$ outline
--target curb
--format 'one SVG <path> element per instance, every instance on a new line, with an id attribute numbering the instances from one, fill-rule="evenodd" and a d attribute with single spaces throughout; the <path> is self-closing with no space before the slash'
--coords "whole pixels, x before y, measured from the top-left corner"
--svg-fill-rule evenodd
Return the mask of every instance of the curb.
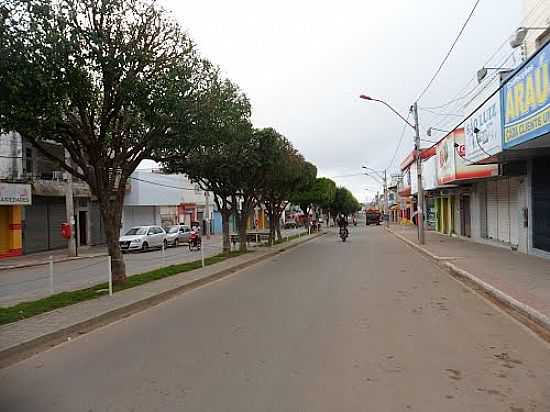
<path id="1" fill-rule="evenodd" d="M 0 266 L 0 271 L 18 269 L 32 267 L 47 265 L 49 264 L 49 261 L 43 261 L 41 262 L 35 262 L 20 264 L 5 266 Z M 61 263 L 71 261 L 86 259 L 101 257 L 108 256 L 108 253 L 100 253 L 96 254 L 90 255 L 71 257 L 66 257 L 58 259 L 54 258 L 53 263 Z"/>
<path id="2" fill-rule="evenodd" d="M 193 290 L 221 279 L 294 248 L 325 234 L 326 233 L 318 233 L 303 239 L 299 239 L 293 244 L 282 246 L 263 255 L 224 269 L 215 272 L 207 276 L 152 296 L 150 296 L 98 315 L 90 319 L 78 322 L 67 327 L 45 334 L 0 351 L 0 369 L 7 367 L 32 356 L 42 351 L 58 345 L 70 339 L 72 335 L 80 336 L 129 316 L 157 305 L 185 292 Z"/>
<path id="3" fill-rule="evenodd" d="M 448 270 L 452 276 L 462 281 L 466 280 L 477 287 L 483 292 L 508 309 L 535 324 L 538 328 L 542 328 L 543 335 L 550 335 L 550 318 L 537 310 L 525 304 L 510 296 L 467 271 L 446 260 L 447 258 L 437 256 L 427 250 L 419 245 L 390 229 L 387 230 L 393 235 L 418 251 L 436 262 L 441 267 Z M 533 324 L 522 322 L 532 329 Z M 537 333 L 541 331 L 535 330 Z"/>

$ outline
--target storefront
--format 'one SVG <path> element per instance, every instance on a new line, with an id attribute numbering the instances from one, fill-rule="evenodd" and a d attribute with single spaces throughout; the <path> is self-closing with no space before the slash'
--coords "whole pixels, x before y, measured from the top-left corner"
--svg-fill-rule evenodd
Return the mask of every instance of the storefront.
<path id="1" fill-rule="evenodd" d="M 436 199 L 436 211 L 437 219 L 436 230 L 444 234 L 461 236 L 469 238 L 473 235 L 480 237 L 472 232 L 480 226 L 473 217 L 479 218 L 479 213 L 474 213 L 472 204 L 474 183 L 481 180 L 498 176 L 498 165 L 477 165 L 466 159 L 465 152 L 465 137 L 464 128 L 455 130 L 436 145 L 436 169 L 438 188 Z"/>
<path id="2" fill-rule="evenodd" d="M 22 211 L 24 206 L 31 205 L 31 186 L 27 184 L 0 183 L 0 258 L 16 256 L 23 254 L 22 233 Z"/>
<path id="3" fill-rule="evenodd" d="M 500 92 L 503 128 L 503 152 L 500 157 L 501 162 L 520 159 L 528 164 L 528 176 L 524 179 L 517 179 L 507 184 L 511 187 L 519 185 L 518 193 L 522 193 L 521 182 L 528 181 L 526 201 L 520 196 L 511 198 L 509 202 L 520 202 L 518 210 L 513 215 L 519 222 L 520 229 L 527 227 L 528 249 L 530 253 L 550 255 L 550 68 L 550 44 L 547 44 L 513 73 L 506 82 Z M 511 232 L 511 242 L 515 241 L 515 233 Z M 523 235 L 519 232 L 520 242 Z M 497 196 L 499 196 L 499 187 L 497 187 Z M 506 193 L 506 186 L 501 191 Z"/>

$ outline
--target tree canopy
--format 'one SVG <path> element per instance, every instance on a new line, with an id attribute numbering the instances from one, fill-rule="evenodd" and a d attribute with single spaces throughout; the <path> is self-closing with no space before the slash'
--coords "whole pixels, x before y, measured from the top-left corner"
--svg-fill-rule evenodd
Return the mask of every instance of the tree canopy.
<path id="1" fill-rule="evenodd" d="M 118 243 L 123 201 L 127 180 L 142 160 L 153 157 L 153 153 L 170 139 L 177 137 L 181 145 L 188 144 L 204 108 L 196 104 L 209 85 L 207 80 L 213 71 L 210 63 L 200 58 L 186 33 L 165 10 L 152 0 L 13 0 L 2 3 L 0 11 L 0 130 L 17 132 L 50 159 L 88 184 L 100 204 L 109 251 L 113 259 L 113 279 L 119 282 L 125 280 L 125 268 Z M 44 143 L 53 142 L 62 145 L 70 155 L 71 162 L 67 163 Z"/>
<path id="2" fill-rule="evenodd" d="M 361 205 L 349 190 L 343 187 L 337 187 L 335 197 L 331 207 L 331 213 L 335 216 L 339 214 L 349 215 L 361 210 Z"/>

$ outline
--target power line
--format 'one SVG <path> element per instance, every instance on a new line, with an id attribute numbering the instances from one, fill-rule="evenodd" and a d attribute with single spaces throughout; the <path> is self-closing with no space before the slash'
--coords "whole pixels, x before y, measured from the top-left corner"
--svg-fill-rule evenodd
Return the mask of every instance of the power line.
<path id="1" fill-rule="evenodd" d="M 452 130 L 444 136 L 444 138 L 448 136 L 453 131 L 461 126 L 475 114 L 479 109 L 504 88 L 505 85 L 511 80 L 513 76 L 509 76 L 503 81 L 501 83 L 497 89 L 495 90 L 487 97 L 469 114 L 455 126 L 449 130 Z M 537 55 L 537 53 L 534 53 L 520 65 L 514 71 L 517 72 L 528 65 Z M 549 43 L 550 45 L 550 40 L 544 43 L 540 48 L 540 50 L 544 49 Z"/>
<path id="2" fill-rule="evenodd" d="M 481 85 L 476 86 L 472 92 L 476 91 L 475 96 L 479 95 L 483 90 L 485 90 L 500 73 L 496 70 L 495 73 Z M 449 117 L 444 115 L 441 119 L 434 127 L 439 128 L 448 129 L 453 122 Z M 513 51 L 505 57 L 505 59 L 498 64 L 498 67 L 504 67 L 509 60 L 514 57 L 515 52 Z M 456 111 L 459 105 L 457 104 L 453 109 Z"/>
<path id="3" fill-rule="evenodd" d="M 476 1 L 471 11 L 466 20 L 462 26 L 459 32 L 447 53 L 436 71 L 427 85 L 417 98 L 416 101 L 420 100 L 428 90 L 433 83 L 443 67 L 450 55 L 455 46 L 458 42 L 463 32 L 471 18 L 478 5 L 481 0 L 476 0 Z"/>
<path id="4" fill-rule="evenodd" d="M 350 177 L 354 177 L 364 175 L 364 173 L 356 173 L 354 174 L 343 175 L 337 176 L 333 176 L 329 177 L 329 179 L 344 178 Z"/>
<path id="5" fill-rule="evenodd" d="M 408 125 L 406 122 L 403 126 L 399 140 L 398 144 L 395 150 L 391 160 L 390 163 L 386 169 L 390 169 L 392 167 L 402 143 L 405 133 L 406 129 Z M 407 122 L 410 116 L 410 110 L 407 116 Z"/>
<path id="6" fill-rule="evenodd" d="M 138 178 L 130 176 L 130 179 L 146 183 L 153 184 L 157 186 L 161 186 L 162 187 L 175 189 L 192 191 L 196 191 L 196 189 L 194 188 L 189 188 L 164 184 L 157 182 Z"/>
<path id="7" fill-rule="evenodd" d="M 433 114 L 437 116 L 449 116 L 456 117 L 460 117 L 464 116 L 462 114 L 450 113 L 445 113 L 437 112 L 433 110 L 425 108 L 420 108 L 420 110 Z"/>
<path id="8" fill-rule="evenodd" d="M 474 75 L 458 93 L 449 101 L 443 104 L 436 106 L 427 107 L 423 107 L 423 109 L 440 109 L 444 108 L 457 101 L 465 99 L 467 97 L 477 89 L 479 85 L 475 85 L 469 92 L 462 96 L 458 97 L 463 91 L 467 89 L 470 84 L 476 80 L 476 75 Z M 549 0 L 539 0 L 523 18 L 519 24 L 519 26 L 523 25 L 527 20 L 535 11 L 539 9 L 542 3 Z M 483 65 L 483 67 L 487 66 L 492 60 L 504 47 L 509 41 L 508 36 L 497 48 L 485 62 Z M 496 65 L 499 67 L 501 65 Z"/>

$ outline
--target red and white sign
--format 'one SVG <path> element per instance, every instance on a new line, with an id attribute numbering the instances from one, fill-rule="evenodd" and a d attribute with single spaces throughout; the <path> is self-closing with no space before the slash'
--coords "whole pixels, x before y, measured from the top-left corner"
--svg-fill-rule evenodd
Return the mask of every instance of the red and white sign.
<path id="1" fill-rule="evenodd" d="M 437 161 L 437 170 L 438 184 L 441 185 L 449 184 L 456 181 L 460 181 L 484 178 L 495 176 L 498 174 L 498 165 L 475 165 L 465 157 L 464 133 L 464 129 L 460 128 L 451 133 L 437 145 L 436 151 Z"/>

